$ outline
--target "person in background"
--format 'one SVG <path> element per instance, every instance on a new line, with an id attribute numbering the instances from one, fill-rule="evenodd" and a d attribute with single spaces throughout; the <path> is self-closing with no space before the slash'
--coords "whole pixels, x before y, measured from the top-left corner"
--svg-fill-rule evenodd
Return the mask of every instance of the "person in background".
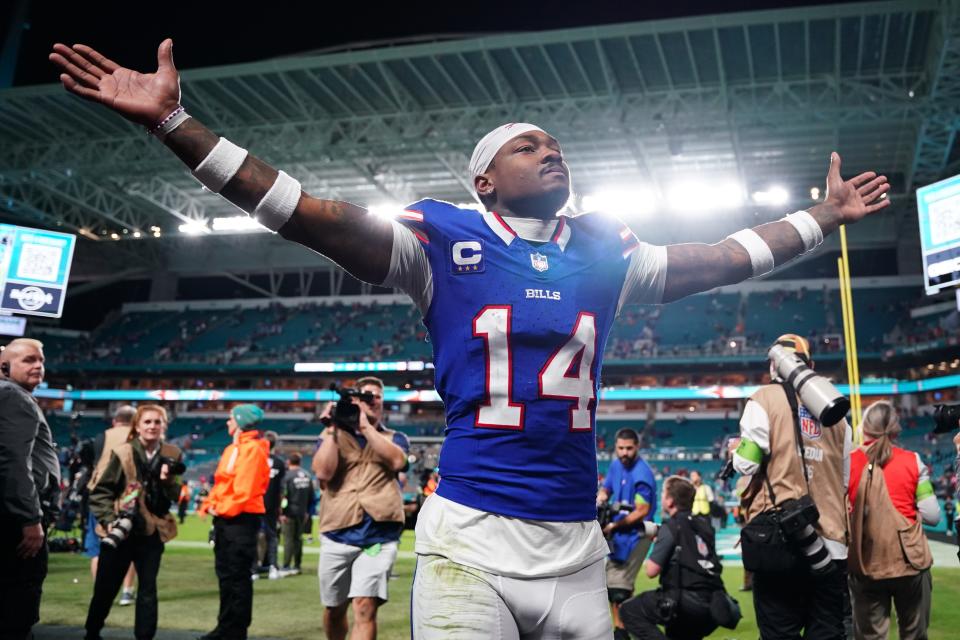
<path id="1" fill-rule="evenodd" d="M 232 408 L 227 423 L 228 432 L 234 441 L 224 450 L 215 473 L 213 487 L 200 509 L 200 516 L 208 513 L 214 516 L 214 546 L 216 571 L 219 582 L 220 601 L 217 625 L 214 630 L 203 636 L 200 640 L 245 640 L 252 617 L 253 589 L 250 572 L 257 554 L 257 535 L 264 510 L 264 498 L 269 482 L 269 444 L 261 435 L 258 427 L 263 418 L 263 411 L 254 404 L 241 404 Z"/>
<path id="2" fill-rule="evenodd" d="M 284 543 L 284 557 L 281 575 L 297 575 L 301 573 L 302 550 L 302 536 L 309 516 L 308 508 L 315 491 L 313 477 L 301 467 L 301 455 L 295 452 L 288 457 L 288 469 L 283 482 L 283 510 L 280 519 L 283 527 Z"/>
<path id="3" fill-rule="evenodd" d="M 852 513 L 850 531 L 849 580 L 852 602 L 855 637 L 859 640 L 872 640 L 887 637 L 890 621 L 891 599 L 896 606 L 900 640 L 926 640 L 930 619 L 932 581 L 930 570 L 933 561 L 922 524 L 937 525 L 940 518 L 940 509 L 927 468 L 917 453 L 896 447 L 893 443 L 901 431 L 899 418 L 893 404 L 878 400 L 864 411 L 862 423 L 864 444 L 852 453 L 849 498 Z"/>
<path id="4" fill-rule="evenodd" d="M 946 533 L 950 536 L 954 535 L 955 525 L 955 516 L 956 508 L 952 496 L 948 495 L 944 502 L 944 512 L 946 520 Z"/>
<path id="5" fill-rule="evenodd" d="M 120 405 L 115 411 L 109 427 L 94 438 L 92 442 L 94 466 L 87 488 L 88 497 L 110 460 L 110 455 L 114 449 L 128 442 L 137 410 L 132 405 Z M 100 550 L 100 537 L 96 532 L 97 521 L 92 511 L 88 511 L 87 529 L 85 535 L 85 553 L 90 559 L 91 577 L 96 580 Z M 120 598 L 117 604 L 121 606 L 129 606 L 135 602 L 136 594 L 134 586 L 137 571 L 132 561 L 124 578 Z"/>
<path id="6" fill-rule="evenodd" d="M 692 512 L 693 516 L 701 516 L 708 520 L 712 520 L 711 515 L 711 509 L 715 499 L 715 495 L 712 488 L 707 484 L 703 482 L 700 472 L 693 469 L 690 473 L 690 479 L 696 490 Z"/>
<path id="7" fill-rule="evenodd" d="M 258 572 L 267 571 L 269 579 L 281 578 L 278 567 L 278 521 L 281 514 L 281 505 L 284 475 L 286 471 L 286 464 L 283 458 L 274 452 L 279 434 L 273 431 L 265 431 L 262 436 L 269 442 L 270 452 L 268 463 L 270 470 L 270 481 L 264 499 L 265 512 L 261 523 L 261 534 L 258 538 Z M 262 538 L 263 544 L 259 544 Z"/>
<path id="8" fill-rule="evenodd" d="M 181 485 L 178 497 L 178 518 L 181 525 L 184 523 L 187 513 L 191 497 L 191 490 L 188 482 L 184 481 Z"/>
<path id="9" fill-rule="evenodd" d="M 32 393 L 45 377 L 43 344 L 33 339 L 15 339 L 0 351 L 0 477 L 0 602 L 0 638 L 7 640 L 25 640 L 31 637 L 31 629 L 39 619 L 42 586 L 47 574 L 47 526 L 55 520 L 59 510 L 60 466 L 51 431 Z"/>

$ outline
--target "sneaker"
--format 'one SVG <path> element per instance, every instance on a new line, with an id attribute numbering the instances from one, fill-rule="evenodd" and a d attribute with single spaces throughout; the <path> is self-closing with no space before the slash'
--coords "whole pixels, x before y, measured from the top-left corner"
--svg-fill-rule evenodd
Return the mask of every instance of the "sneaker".
<path id="1" fill-rule="evenodd" d="M 135 592 L 131 591 L 124 590 L 122 593 L 118 603 L 119 606 L 127 606 L 132 605 L 135 601 Z"/>
<path id="2" fill-rule="evenodd" d="M 281 573 L 276 566 L 269 566 L 268 577 L 271 580 L 275 580 L 284 577 Z"/>
<path id="3" fill-rule="evenodd" d="M 258 573 L 252 573 L 251 576 L 251 580 L 254 581 L 259 580 L 260 577 Z"/>

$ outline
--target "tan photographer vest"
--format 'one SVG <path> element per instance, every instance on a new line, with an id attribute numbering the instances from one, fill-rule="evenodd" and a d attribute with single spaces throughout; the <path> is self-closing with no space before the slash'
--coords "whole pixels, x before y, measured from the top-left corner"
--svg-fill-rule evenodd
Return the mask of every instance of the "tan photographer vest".
<path id="1" fill-rule="evenodd" d="M 88 491 L 92 491 L 100 477 L 101 477 L 109 462 L 111 453 L 118 447 L 126 443 L 129 439 L 132 428 L 131 426 L 113 426 L 104 431 L 104 443 L 99 460 L 98 460 L 89 480 L 87 487 Z"/>
<path id="2" fill-rule="evenodd" d="M 913 523 L 895 508 L 890 497 L 883 470 L 868 462 L 863 469 L 851 520 L 851 539 L 848 562 L 849 571 L 876 580 L 915 575 L 929 568 L 933 562 L 931 552 L 919 516 Z"/>
<path id="3" fill-rule="evenodd" d="M 178 530 L 176 520 L 172 514 L 168 513 L 162 516 L 158 516 L 149 511 L 145 503 L 145 497 L 141 487 L 137 500 L 139 512 L 145 524 L 144 534 L 149 536 L 158 531 L 162 542 L 168 542 L 177 536 Z M 132 445 L 128 442 L 113 449 L 120 462 L 128 488 L 134 483 L 141 484 L 135 461 L 135 453 Z M 175 445 L 163 443 L 156 454 L 177 460 L 181 455 L 181 450 Z M 95 530 L 98 536 L 103 537 L 107 536 L 107 531 L 98 523 Z M 119 512 L 119 498 L 115 507 Z"/>
<path id="4" fill-rule="evenodd" d="M 755 475 L 741 497 L 747 523 L 760 513 L 773 508 L 763 477 L 769 478 L 777 504 L 789 499 L 796 499 L 808 493 L 797 445 L 792 412 L 784 391 L 779 384 L 764 385 L 754 393 L 750 400 L 758 402 L 766 412 L 769 420 L 770 455 L 762 470 Z M 847 424 L 844 420 L 827 428 L 815 421 L 801 422 L 801 432 L 809 478 L 809 493 L 817 506 L 820 516 L 816 529 L 824 538 L 848 545 L 848 523 L 847 498 L 844 483 L 844 443 Z"/>
<path id="5" fill-rule="evenodd" d="M 396 472 L 388 468 L 377 456 L 369 444 L 362 449 L 354 437 L 340 429 L 337 434 L 338 450 L 338 465 L 334 475 L 326 484 L 320 502 L 319 529 L 321 533 L 350 527 L 360 523 L 365 511 L 375 522 L 404 522 L 403 503 Z M 382 435 L 392 437 L 393 431 L 383 430 Z"/>

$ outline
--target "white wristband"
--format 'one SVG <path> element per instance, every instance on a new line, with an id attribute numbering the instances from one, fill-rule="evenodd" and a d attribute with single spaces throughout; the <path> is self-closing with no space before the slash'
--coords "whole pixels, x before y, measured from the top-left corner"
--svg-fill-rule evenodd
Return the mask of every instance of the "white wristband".
<path id="1" fill-rule="evenodd" d="M 789 223 L 797 230 L 804 244 L 804 253 L 811 251 L 823 243 L 824 238 L 822 229 L 817 221 L 805 210 L 801 210 L 786 216 L 782 220 Z"/>
<path id="2" fill-rule="evenodd" d="M 751 261 L 753 277 L 763 276 L 773 270 L 774 266 L 774 257 L 768 245 L 756 232 L 751 229 L 743 229 L 727 237 L 742 245 L 747 252 Z"/>
<path id="3" fill-rule="evenodd" d="M 279 171 L 276 181 L 257 206 L 253 213 L 258 222 L 272 231 L 277 232 L 287 221 L 292 215 L 299 201 L 301 193 L 301 184 L 283 171 Z"/>
<path id="4" fill-rule="evenodd" d="M 158 139 L 162 141 L 173 131 L 191 117 L 187 112 L 181 109 L 168 120 L 164 121 L 156 130 L 152 132 Z"/>
<path id="5" fill-rule="evenodd" d="M 219 193 L 225 185 L 229 182 L 239 169 L 246 157 L 248 152 L 227 140 L 221 136 L 218 143 L 193 171 L 193 176 L 211 191 Z"/>

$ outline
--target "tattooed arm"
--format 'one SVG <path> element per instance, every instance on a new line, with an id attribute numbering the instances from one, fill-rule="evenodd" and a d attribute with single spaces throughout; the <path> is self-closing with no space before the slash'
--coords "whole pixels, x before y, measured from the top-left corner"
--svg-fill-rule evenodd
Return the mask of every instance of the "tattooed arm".
<path id="1" fill-rule="evenodd" d="M 88 100 L 104 105 L 130 121 L 151 128 L 173 111 L 180 102 L 179 75 L 173 63 L 172 40 L 167 39 L 158 47 L 158 70 L 151 74 L 143 74 L 120 66 L 86 45 L 55 45 L 49 59 L 61 69 L 60 80 L 68 91 Z M 393 234 L 391 225 L 369 214 L 361 207 L 343 202 L 318 199 L 302 193 L 292 217 L 278 230 L 282 237 L 299 243 L 332 259 L 357 278 L 374 283 L 382 283 L 389 270 Z M 247 155 L 239 170 L 219 193 L 243 210 L 252 211 L 277 179 L 278 171 L 251 155 Z M 164 142 L 191 170 L 195 169 L 217 144 L 219 137 L 191 117 L 169 134 Z"/>
<path id="2" fill-rule="evenodd" d="M 667 246 L 667 271 L 662 302 L 670 302 L 698 292 L 743 281 L 753 276 L 749 253 L 736 241 L 728 238 L 721 242 L 711 245 L 691 243 Z M 825 236 L 834 231 L 841 225 L 853 223 L 889 205 L 889 200 L 882 196 L 890 189 L 886 177 L 867 171 L 846 182 L 840 176 L 840 156 L 833 153 L 827 177 L 827 190 L 824 202 L 807 211 L 819 224 Z M 804 250 L 803 242 L 797 230 L 788 222 L 778 221 L 758 226 L 753 229 L 768 245 L 778 266 L 800 255 Z"/>

